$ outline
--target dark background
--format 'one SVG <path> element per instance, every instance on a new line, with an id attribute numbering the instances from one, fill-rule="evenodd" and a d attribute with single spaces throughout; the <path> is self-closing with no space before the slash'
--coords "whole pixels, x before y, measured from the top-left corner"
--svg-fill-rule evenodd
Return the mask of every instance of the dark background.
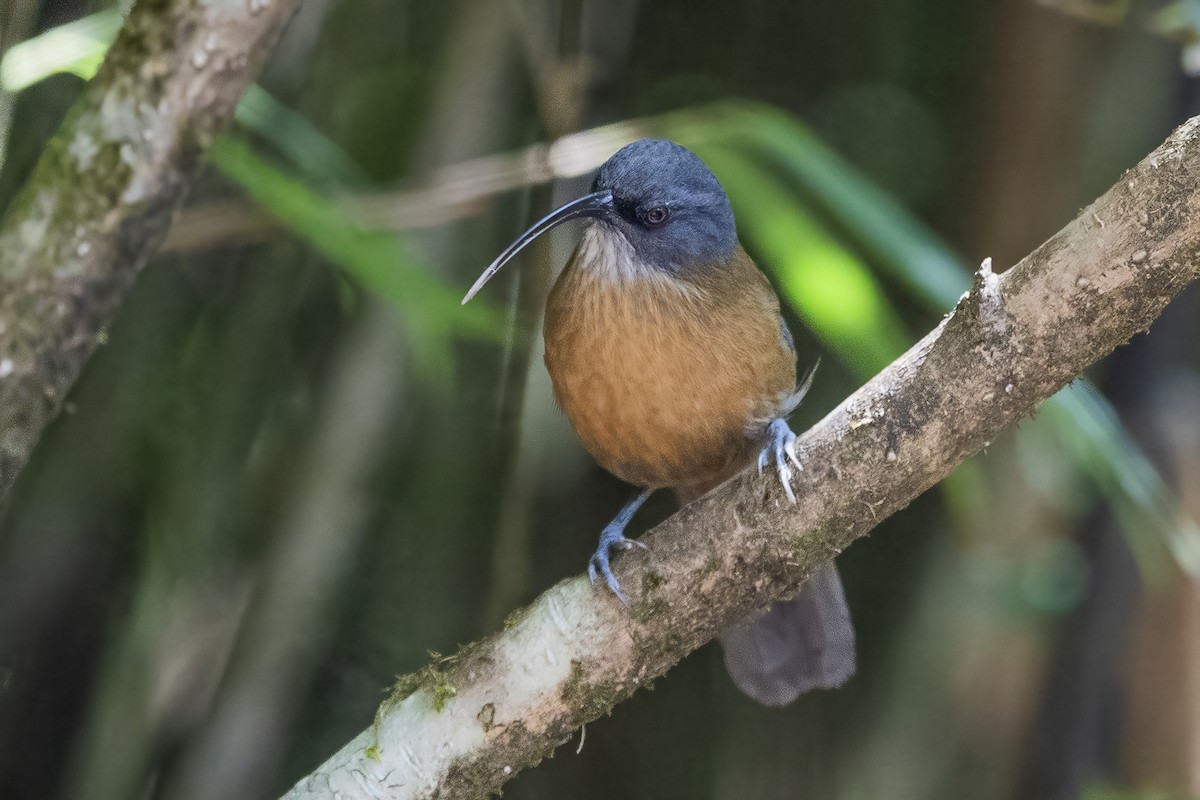
<path id="1" fill-rule="evenodd" d="M 553 406 L 539 350 L 540 301 L 578 234 L 568 227 L 499 276 L 467 311 L 456 299 L 522 226 L 586 183 L 518 178 L 507 191 L 454 195 L 494 172 L 480 158 L 620 121 L 684 141 L 707 158 L 732 195 L 745 242 L 783 294 L 804 366 L 823 356 L 815 387 L 792 426 L 805 428 L 941 319 L 982 257 L 1006 269 L 1063 225 L 1199 107 L 1182 52 L 1194 35 L 1195 3 L 911 0 L 672 2 L 307 0 L 205 174 L 164 253 L 147 268 L 0 519 L 0 798 L 274 797 L 367 725 L 393 677 L 498 628 L 506 614 L 585 565 L 598 533 L 630 491 L 590 462 Z M 1102 393 L 1047 407 L 839 558 L 859 634 L 860 672 L 847 687 L 771 711 L 753 705 L 730 686 L 712 645 L 587 729 L 587 735 L 505 787 L 510 798 L 1174 798 L 1200 795 L 1200 637 L 1194 516 L 1200 512 L 1200 424 L 1194 291 L 1187 291 L 1158 323 L 1090 375 Z M 0 203 L 7 204 L 83 84 L 66 68 L 1 97 L 5 138 Z M 87 15 L 116 10 L 104 0 L 11 0 L 0 12 L 4 48 Z M 634 521 L 640 532 L 674 509 L 663 494 Z"/>

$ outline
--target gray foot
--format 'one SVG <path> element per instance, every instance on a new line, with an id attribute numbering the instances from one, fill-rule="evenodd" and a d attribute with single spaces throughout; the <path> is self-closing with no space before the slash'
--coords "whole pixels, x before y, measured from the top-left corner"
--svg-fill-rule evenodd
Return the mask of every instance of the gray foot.
<path id="1" fill-rule="evenodd" d="M 792 464 L 798 472 L 803 470 L 795 449 L 796 436 L 785 420 L 778 418 L 771 422 L 767 434 L 767 444 L 759 455 L 758 464 L 759 474 L 773 460 L 779 477 L 789 501 L 795 505 L 796 499 L 791 483 L 793 473 Z"/>
<path id="2" fill-rule="evenodd" d="M 624 537 L 624 530 L 636 512 L 652 493 L 653 489 L 646 489 L 623 507 L 614 520 L 602 532 L 597 550 L 589 560 L 588 569 L 589 580 L 594 584 L 598 575 L 603 577 L 608 587 L 620 601 L 628 606 L 628 598 L 620 590 L 619 585 L 610 567 L 610 551 L 615 548 L 628 550 L 634 547 L 647 548 L 643 543 Z"/>

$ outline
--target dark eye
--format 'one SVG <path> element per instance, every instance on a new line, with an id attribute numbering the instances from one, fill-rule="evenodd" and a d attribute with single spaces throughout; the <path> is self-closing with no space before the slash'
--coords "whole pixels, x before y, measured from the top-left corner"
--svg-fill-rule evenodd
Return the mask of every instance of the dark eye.
<path id="1" fill-rule="evenodd" d="M 647 224 L 654 226 L 664 223 L 669 217 L 669 209 L 665 206 L 657 206 L 649 209 L 644 213 L 644 219 Z"/>

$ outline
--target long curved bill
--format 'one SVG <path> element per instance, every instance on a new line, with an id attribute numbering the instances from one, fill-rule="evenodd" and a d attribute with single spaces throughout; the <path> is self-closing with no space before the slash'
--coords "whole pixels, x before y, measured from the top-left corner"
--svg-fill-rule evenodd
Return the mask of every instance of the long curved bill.
<path id="1" fill-rule="evenodd" d="M 489 265 L 475 282 L 462 300 L 463 304 L 467 303 L 502 267 L 539 236 L 560 224 L 575 219 L 587 217 L 599 217 L 613 210 L 613 196 L 611 190 L 602 190 L 579 198 L 563 205 L 536 223 L 511 244 Z"/>

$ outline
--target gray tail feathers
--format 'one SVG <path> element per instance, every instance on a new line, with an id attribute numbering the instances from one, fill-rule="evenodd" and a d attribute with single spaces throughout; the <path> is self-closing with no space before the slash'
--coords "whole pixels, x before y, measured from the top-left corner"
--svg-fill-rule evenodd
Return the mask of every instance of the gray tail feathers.
<path id="1" fill-rule="evenodd" d="M 765 610 L 740 621 L 724 632 L 721 637 L 727 671 L 739 689 L 756 701 L 768 706 L 785 706 L 807 691 L 840 687 L 854 674 L 856 664 L 854 631 L 839 574 L 832 561 L 819 568 L 806 580 L 797 596 L 789 601 L 774 604 Z"/>

